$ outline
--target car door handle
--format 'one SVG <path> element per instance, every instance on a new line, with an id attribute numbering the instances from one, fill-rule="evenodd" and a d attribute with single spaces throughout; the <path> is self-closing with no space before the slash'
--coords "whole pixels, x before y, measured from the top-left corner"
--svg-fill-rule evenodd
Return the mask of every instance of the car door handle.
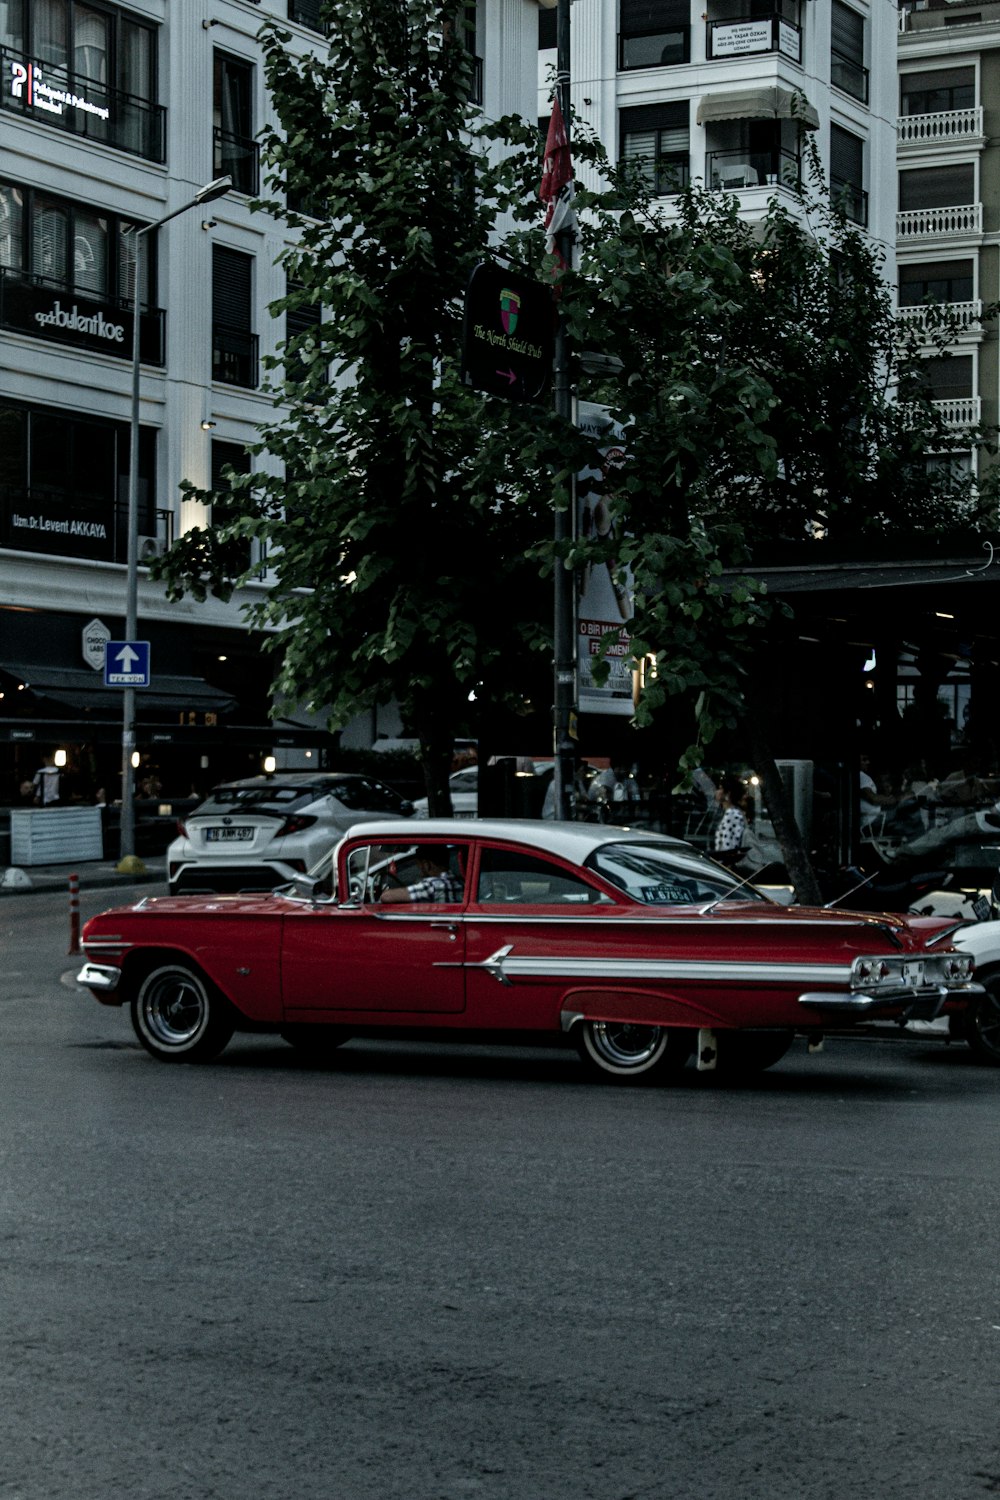
<path id="1" fill-rule="evenodd" d="M 457 924 L 451 922 L 439 921 L 435 921 L 430 924 L 431 928 L 447 931 L 451 941 L 455 941 L 457 932 Z"/>

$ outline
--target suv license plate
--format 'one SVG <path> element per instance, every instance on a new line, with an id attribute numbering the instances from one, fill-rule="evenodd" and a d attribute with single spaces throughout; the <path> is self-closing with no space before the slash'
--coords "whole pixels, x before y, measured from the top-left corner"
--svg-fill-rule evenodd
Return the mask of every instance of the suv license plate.
<path id="1" fill-rule="evenodd" d="M 235 842 L 250 841 L 253 837 L 254 830 L 249 827 L 227 827 L 209 826 L 205 832 L 206 842 Z"/>
<path id="2" fill-rule="evenodd" d="M 905 984 L 913 986 L 923 985 L 925 978 L 925 966 L 923 960 L 904 962 L 902 966 L 902 977 Z"/>

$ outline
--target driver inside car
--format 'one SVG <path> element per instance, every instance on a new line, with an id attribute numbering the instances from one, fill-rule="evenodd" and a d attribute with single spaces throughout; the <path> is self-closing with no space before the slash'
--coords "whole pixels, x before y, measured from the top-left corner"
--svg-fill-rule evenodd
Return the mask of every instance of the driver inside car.
<path id="1" fill-rule="evenodd" d="M 383 903 L 420 902 L 461 902 L 464 891 L 464 883 L 461 877 L 451 873 L 447 866 L 447 851 L 434 845 L 417 846 L 413 854 L 421 878 L 414 883 L 393 885 L 383 891 L 380 898 Z M 396 876 L 395 865 L 390 865 L 390 875 Z"/>

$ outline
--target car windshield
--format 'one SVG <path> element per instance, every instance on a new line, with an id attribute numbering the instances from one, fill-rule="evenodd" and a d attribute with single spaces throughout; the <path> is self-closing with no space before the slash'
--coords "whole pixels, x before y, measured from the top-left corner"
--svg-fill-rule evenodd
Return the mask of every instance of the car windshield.
<path id="1" fill-rule="evenodd" d="M 644 904 L 657 905 L 691 904 L 725 899 L 731 893 L 741 900 L 768 902 L 769 898 L 750 884 L 741 884 L 737 877 L 694 851 L 683 848 L 642 842 L 621 841 L 602 845 L 587 858 L 586 866 L 625 892 L 634 900 Z"/>

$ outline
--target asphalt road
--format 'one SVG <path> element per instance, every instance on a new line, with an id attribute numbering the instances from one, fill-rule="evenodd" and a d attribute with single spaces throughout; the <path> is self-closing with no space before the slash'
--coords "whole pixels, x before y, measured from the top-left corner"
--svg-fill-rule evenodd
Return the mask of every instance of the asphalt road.
<path id="1" fill-rule="evenodd" d="M 964 1500 L 1000 1492 L 998 1209 L 1000 1205 L 1000 1072 L 975 1066 L 966 1048 L 908 1039 L 834 1042 L 814 1058 L 801 1045 L 753 1086 L 622 1089 L 585 1083 L 572 1053 L 351 1043 L 330 1065 L 309 1066 L 275 1038 L 236 1038 L 217 1063 L 197 1069 L 156 1064 L 137 1047 L 125 1016 L 74 990 L 64 896 L 0 897 L 3 977 L 0 1021 L 0 1498 L 21 1500 L 662 1500 Z M 85 892 L 84 913 L 106 903 Z"/>

